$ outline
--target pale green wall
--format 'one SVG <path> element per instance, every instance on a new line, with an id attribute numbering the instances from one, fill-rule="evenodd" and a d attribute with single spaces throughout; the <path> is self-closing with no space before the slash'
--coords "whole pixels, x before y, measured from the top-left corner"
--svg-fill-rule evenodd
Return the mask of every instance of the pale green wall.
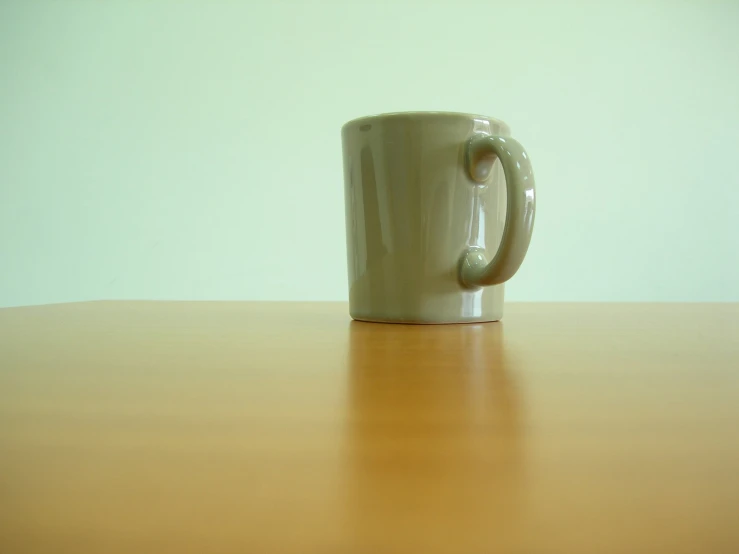
<path id="1" fill-rule="evenodd" d="M 432 109 L 479 112 L 506 119 L 532 156 L 539 186 L 539 212 L 529 258 L 507 290 L 512 300 L 739 300 L 739 2 L 600 3 L 598 7 L 557 2 L 296 2 L 46 2 L 0 0 L 0 306 L 104 298 L 236 299 L 346 299 L 340 124 L 356 116 L 384 111 Z M 303 141 L 295 151 L 281 146 Z"/>

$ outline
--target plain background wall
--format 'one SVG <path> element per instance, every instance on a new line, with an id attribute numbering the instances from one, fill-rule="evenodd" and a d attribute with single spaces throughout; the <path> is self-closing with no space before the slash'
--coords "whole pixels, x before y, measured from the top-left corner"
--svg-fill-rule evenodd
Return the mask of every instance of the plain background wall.
<path id="1" fill-rule="evenodd" d="M 532 156 L 538 184 L 538 210 L 534 239 L 526 262 L 506 291 L 510 300 L 739 301 L 739 3 L 667 2 L 654 3 L 406 2 L 45 2 L 0 0 L 0 306 L 108 298 L 318 300 L 347 299 L 340 125 L 355 116 L 398 110 L 440 110 L 484 113 L 505 119 Z"/>

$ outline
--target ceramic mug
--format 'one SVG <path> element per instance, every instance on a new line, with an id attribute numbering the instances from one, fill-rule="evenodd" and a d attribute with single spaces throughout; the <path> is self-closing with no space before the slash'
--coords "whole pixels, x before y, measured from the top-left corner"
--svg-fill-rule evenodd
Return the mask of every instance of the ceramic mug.
<path id="1" fill-rule="evenodd" d="M 357 320 L 408 323 L 452 323 L 497 321 L 503 316 L 504 283 L 516 273 L 526 254 L 532 234 L 535 210 L 534 176 L 526 150 L 510 136 L 509 127 L 500 120 L 476 115 L 436 112 L 404 112 L 364 117 L 347 122 L 342 128 L 350 311 L 351 317 Z"/>

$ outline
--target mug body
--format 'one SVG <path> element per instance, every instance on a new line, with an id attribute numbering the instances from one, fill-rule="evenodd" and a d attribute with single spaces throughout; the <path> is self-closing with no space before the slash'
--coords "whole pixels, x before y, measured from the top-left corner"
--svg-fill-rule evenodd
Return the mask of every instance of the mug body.
<path id="1" fill-rule="evenodd" d="M 463 253 L 473 246 L 495 253 L 500 243 L 506 216 L 506 185 L 500 163 L 495 163 L 484 182 L 473 181 L 465 169 L 465 146 L 473 135 L 511 136 L 508 127 L 499 120 L 475 115 L 433 112 L 409 112 L 366 117 L 351 121 L 342 128 L 350 314 L 356 320 L 410 323 L 453 323 L 495 321 L 502 317 L 504 286 L 467 287 L 459 279 L 459 267 Z"/>

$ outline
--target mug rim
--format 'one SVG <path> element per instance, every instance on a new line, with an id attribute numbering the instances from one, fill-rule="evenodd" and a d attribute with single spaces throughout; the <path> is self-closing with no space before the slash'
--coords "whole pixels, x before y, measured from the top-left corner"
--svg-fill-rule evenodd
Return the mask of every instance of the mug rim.
<path id="1" fill-rule="evenodd" d="M 427 117 L 431 116 L 452 117 L 467 119 L 482 119 L 509 129 L 509 127 L 503 120 L 496 118 L 479 114 L 461 112 L 445 111 L 399 111 L 397 112 L 388 112 L 358 117 L 350 120 L 342 125 L 342 130 L 352 125 L 370 120 L 400 117 Z"/>

